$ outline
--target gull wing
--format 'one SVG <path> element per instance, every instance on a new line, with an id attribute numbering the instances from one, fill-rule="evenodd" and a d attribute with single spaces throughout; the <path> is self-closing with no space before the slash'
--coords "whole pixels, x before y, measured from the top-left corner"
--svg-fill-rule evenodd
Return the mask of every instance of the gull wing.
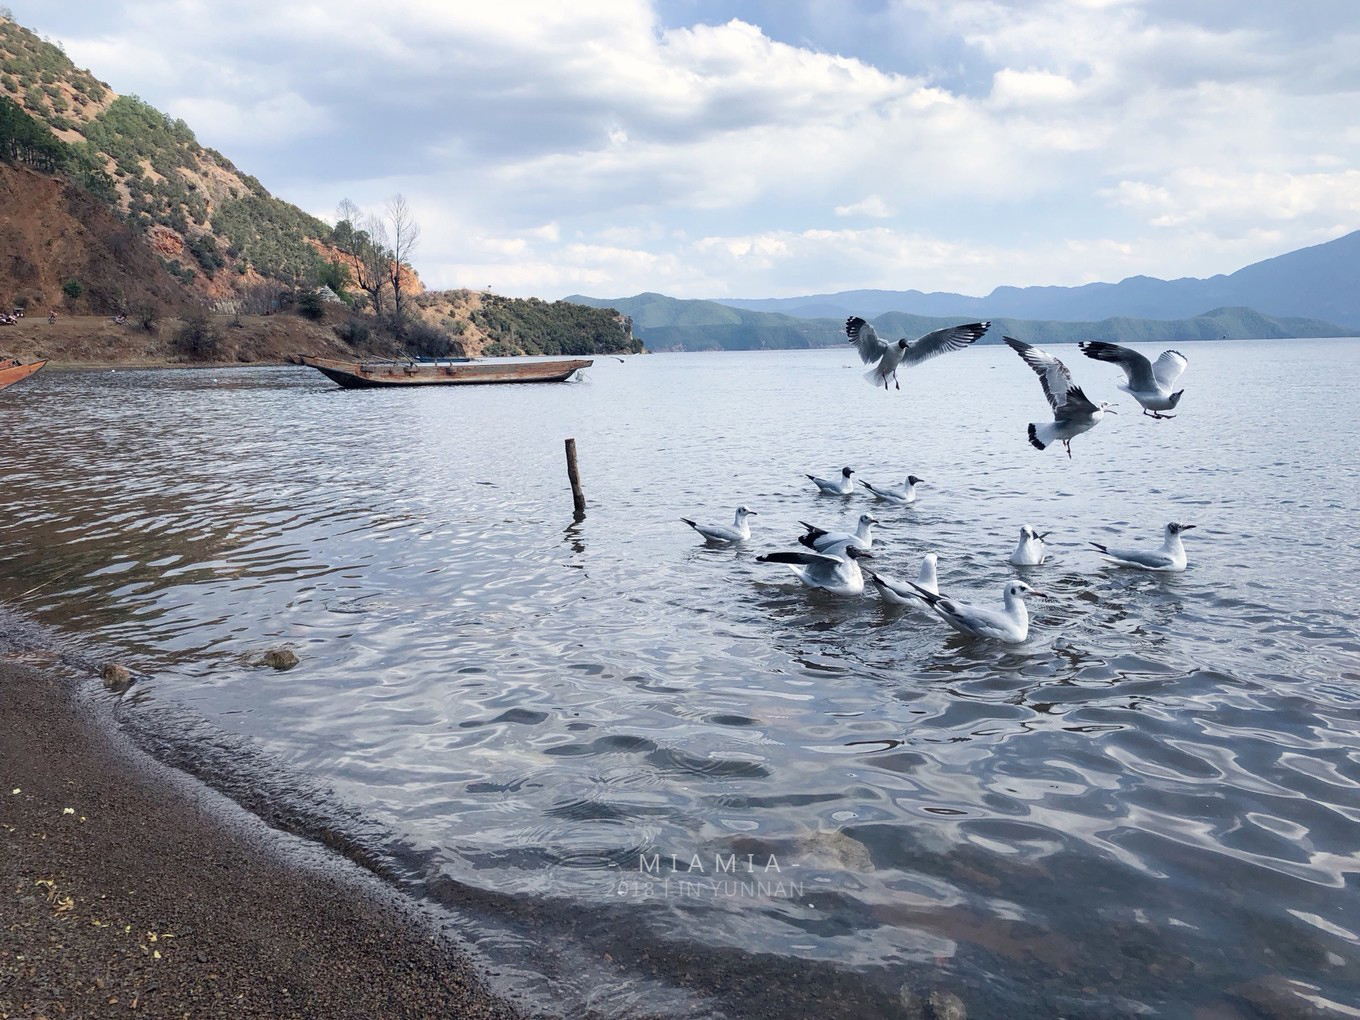
<path id="1" fill-rule="evenodd" d="M 866 571 L 867 575 L 871 580 L 881 591 L 885 591 L 896 597 L 905 601 L 918 602 L 925 602 L 923 598 L 906 583 L 886 575 L 882 575 L 871 571 Z"/>
<path id="2" fill-rule="evenodd" d="M 1170 568 L 1174 562 L 1170 554 L 1161 550 L 1107 549 L 1101 549 L 1105 556 L 1110 559 L 1131 565 L 1153 570 Z"/>
<path id="3" fill-rule="evenodd" d="M 1087 416 L 1095 413 L 1100 409 L 1084 393 L 1080 387 L 1073 386 L 1064 395 L 1062 403 L 1054 406 L 1055 421 L 1065 421 L 1073 418 Z"/>
<path id="4" fill-rule="evenodd" d="M 860 316 L 851 316 L 846 321 L 845 329 L 848 337 L 848 342 L 856 346 L 863 363 L 867 364 L 878 361 L 888 349 L 888 343 L 879 338 L 873 326 Z"/>
<path id="5" fill-rule="evenodd" d="M 1075 396 L 1078 403 L 1084 403 L 1092 412 L 1096 409 L 1074 383 L 1066 366 L 1056 357 L 1038 348 L 1009 336 L 1004 336 L 1003 341 L 1014 350 L 1039 377 L 1046 397 L 1055 414 L 1061 414 Z"/>
<path id="6" fill-rule="evenodd" d="M 841 557 L 808 551 L 804 552 L 783 551 L 763 555 L 756 558 L 758 562 L 784 563 L 835 569 L 844 565 L 845 560 Z"/>
<path id="7" fill-rule="evenodd" d="M 1123 371 L 1132 390 L 1144 393 L 1154 392 L 1159 389 L 1152 363 L 1144 355 L 1125 347 L 1100 341 L 1088 341 L 1078 344 L 1081 352 L 1094 360 L 1117 364 Z"/>
<path id="8" fill-rule="evenodd" d="M 1164 389 L 1170 390 L 1188 365 L 1188 360 L 1179 352 L 1175 350 L 1169 350 L 1162 353 L 1153 367 L 1151 372 Z"/>
<path id="9" fill-rule="evenodd" d="M 903 355 L 902 362 L 907 365 L 914 365 L 944 353 L 963 349 L 981 337 L 990 328 L 991 322 L 986 321 L 943 328 L 926 334 L 909 344 Z"/>

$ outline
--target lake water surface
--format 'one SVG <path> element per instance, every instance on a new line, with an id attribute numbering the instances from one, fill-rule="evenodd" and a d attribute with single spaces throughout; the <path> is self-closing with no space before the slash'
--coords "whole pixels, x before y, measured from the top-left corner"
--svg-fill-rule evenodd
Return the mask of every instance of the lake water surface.
<path id="1" fill-rule="evenodd" d="M 871 389 L 845 350 L 607 357 L 570 385 L 344 392 L 308 368 L 46 372 L 0 396 L 0 425 L 12 451 L 0 500 L 0 600 L 133 665 L 143 677 L 121 701 L 119 719 L 143 744 L 281 826 L 326 841 L 413 893 L 441 904 L 504 980 L 574 1016 L 908 1016 L 919 989 L 948 988 L 977 1016 L 1254 1016 L 1246 1004 L 1292 980 L 1323 1004 L 1360 1002 L 1360 546 L 1355 525 L 1360 465 L 1360 342 L 1330 341 L 1191 343 L 1180 416 L 1155 423 L 1115 389 L 1118 370 L 1054 346 L 1094 399 L 1121 399 L 1120 414 L 1073 442 L 1073 459 L 1027 445 L 1024 424 L 1048 412 L 1036 378 L 1005 346 L 985 345 L 904 372 L 901 393 Z M 964 639 L 922 612 L 811 593 L 758 553 L 792 547 L 801 520 L 848 527 L 866 509 L 880 517 L 875 569 L 912 577 L 924 551 L 939 554 L 942 591 L 999 605 L 1002 584 L 1018 574 L 1053 597 L 1031 603 L 1031 639 L 1013 648 Z M 1149 575 L 1106 566 L 1087 541 L 1155 545 L 1167 520 L 1194 523 L 1184 575 Z M 846 464 L 876 484 L 926 478 L 912 508 L 817 496 L 803 473 L 832 474 Z M 749 549 L 704 548 L 679 516 L 726 522 L 742 501 L 758 511 Z M 1051 532 L 1048 564 L 1016 569 L 1005 562 L 1023 522 Z M 577 438 L 589 513 L 574 523 L 562 457 L 565 437 Z M 254 665 L 261 651 L 284 646 L 302 660 L 287 673 Z"/>

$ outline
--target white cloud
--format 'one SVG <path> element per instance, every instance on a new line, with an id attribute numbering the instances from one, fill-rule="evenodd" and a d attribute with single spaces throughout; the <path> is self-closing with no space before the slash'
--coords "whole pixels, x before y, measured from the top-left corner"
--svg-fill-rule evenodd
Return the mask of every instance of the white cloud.
<path id="1" fill-rule="evenodd" d="M 886 218 L 894 215 L 895 210 L 877 194 L 867 196 L 859 202 L 834 207 L 835 214 L 840 217 L 861 216 L 873 218 Z"/>
<path id="2" fill-rule="evenodd" d="M 813 0 L 763 6 L 765 25 L 733 15 L 710 25 L 669 22 L 645 0 L 505 0 L 497 5 L 398 0 L 377 16 L 358 0 L 318 5 L 244 0 L 230 7 L 187 0 L 117 0 L 82 11 L 46 0 L 9 0 L 21 22 L 66 42 L 69 55 L 111 84 L 187 121 L 204 144 L 218 148 L 275 192 L 310 209 L 331 209 L 342 195 L 374 208 L 401 190 L 427 227 L 417 264 L 430 285 L 486 285 L 546 297 L 594 287 L 613 295 L 656 289 L 683 296 L 784 294 L 873 285 L 985 293 L 998 284 L 1068 284 L 1132 274 L 1209 275 L 1323 239 L 1356 222 L 1360 132 L 1352 115 L 1360 81 L 1360 19 L 1333 9 L 1214 4 L 1213 15 L 1173 0 L 900 0 L 854 27 Z"/>

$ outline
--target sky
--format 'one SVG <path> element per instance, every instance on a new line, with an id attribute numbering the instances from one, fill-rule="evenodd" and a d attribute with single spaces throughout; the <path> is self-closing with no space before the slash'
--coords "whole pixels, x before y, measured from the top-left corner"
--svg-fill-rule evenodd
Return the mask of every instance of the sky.
<path id="1" fill-rule="evenodd" d="M 1357 0 L 622 0 L 231 0 L 2 0 L 21 24 L 56 43 L 97 78 L 188 123 L 201 143 L 219 150 L 276 195 L 331 223 L 344 197 L 373 212 L 401 193 L 422 229 L 412 261 L 428 288 L 487 288 L 507 296 L 619 298 L 650 290 L 681 298 L 766 298 L 866 289 L 948 291 L 983 297 L 996 286 L 1073 285 L 1138 276 L 1208 277 L 1352 232 L 1360 226 L 1360 10 Z"/>

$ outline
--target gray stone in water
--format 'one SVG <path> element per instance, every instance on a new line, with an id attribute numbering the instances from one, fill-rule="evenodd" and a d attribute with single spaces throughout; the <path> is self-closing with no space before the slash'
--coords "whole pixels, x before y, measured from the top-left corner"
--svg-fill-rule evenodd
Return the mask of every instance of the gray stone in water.
<path id="1" fill-rule="evenodd" d="M 899 998 L 903 1011 L 902 1015 L 905 1020 L 966 1020 L 967 1016 L 966 1008 L 960 998 L 954 993 L 937 988 L 925 993 L 906 985 L 899 990 Z"/>
<path id="2" fill-rule="evenodd" d="M 272 649 L 262 655 L 261 664 L 269 666 L 278 671 L 284 671 L 289 670 L 299 664 L 299 657 L 289 649 Z"/>
<path id="3" fill-rule="evenodd" d="M 929 1002 L 935 1020 L 966 1020 L 967 1015 L 965 1006 L 961 999 L 954 993 L 947 991 L 936 989 L 930 993 Z"/>
<path id="4" fill-rule="evenodd" d="M 104 685 L 107 689 L 116 693 L 122 693 L 129 689 L 134 681 L 131 671 L 127 667 L 111 662 L 104 665 L 101 674 Z"/>

